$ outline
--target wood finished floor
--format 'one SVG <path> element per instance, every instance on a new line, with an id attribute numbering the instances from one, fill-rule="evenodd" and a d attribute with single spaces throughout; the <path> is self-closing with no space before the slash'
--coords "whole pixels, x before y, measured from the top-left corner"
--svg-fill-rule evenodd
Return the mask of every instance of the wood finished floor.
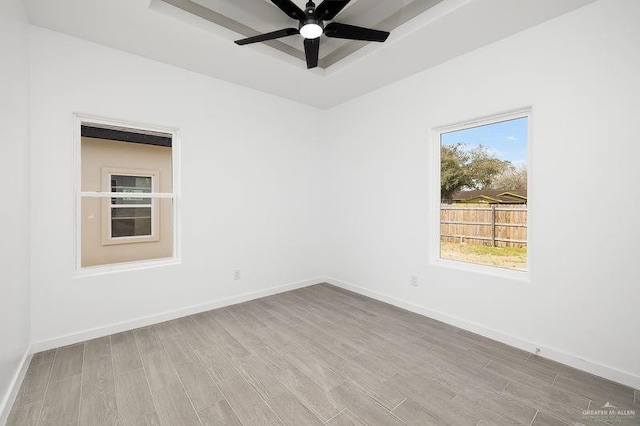
<path id="1" fill-rule="evenodd" d="M 634 410 L 640 415 L 640 392 L 462 330 L 326 284 L 321 284 L 110 336 L 35 354 L 9 417 L 8 425 L 255 425 L 283 424 L 294 425 L 384 425 L 388 424 L 441 425 L 511 424 L 538 425 L 593 424 L 596 420 L 584 417 L 583 410 L 598 409 L 608 402 L 622 409 Z M 639 417 L 617 424 L 640 424 Z"/>

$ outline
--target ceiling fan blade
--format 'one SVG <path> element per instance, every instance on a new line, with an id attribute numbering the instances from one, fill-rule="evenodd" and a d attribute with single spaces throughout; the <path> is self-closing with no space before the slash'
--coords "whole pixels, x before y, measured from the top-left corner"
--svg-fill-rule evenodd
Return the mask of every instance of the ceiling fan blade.
<path id="1" fill-rule="evenodd" d="M 338 23 L 333 22 L 326 26 L 324 34 L 328 37 L 334 38 L 366 41 L 383 42 L 387 39 L 390 34 L 389 32 Z"/>
<path id="2" fill-rule="evenodd" d="M 314 39 L 305 39 L 304 42 L 306 60 L 307 64 L 307 68 L 309 69 L 317 67 L 318 63 L 319 54 L 320 38 L 316 38 Z"/>
<path id="3" fill-rule="evenodd" d="M 345 7 L 346 7 L 350 0 L 324 0 L 316 9 L 316 15 L 318 19 L 325 20 L 331 20 Z"/>
<path id="4" fill-rule="evenodd" d="M 274 4 L 286 14 L 292 18 L 302 22 L 305 18 L 305 12 L 301 9 L 294 3 L 290 0 L 270 0 Z"/>
<path id="5" fill-rule="evenodd" d="M 280 30 L 247 38 L 240 40 L 234 42 L 239 45 L 244 45 L 253 43 L 266 41 L 298 34 L 299 34 L 299 30 L 292 28 L 288 28 Z"/>

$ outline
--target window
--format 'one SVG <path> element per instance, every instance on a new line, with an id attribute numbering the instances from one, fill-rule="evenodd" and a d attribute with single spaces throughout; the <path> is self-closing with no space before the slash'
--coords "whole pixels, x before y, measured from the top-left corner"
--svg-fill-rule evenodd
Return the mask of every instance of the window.
<path id="1" fill-rule="evenodd" d="M 437 141 L 438 178 L 437 223 L 438 237 L 437 260 L 452 265 L 474 264 L 484 267 L 502 268 L 507 270 L 526 271 L 528 260 L 528 211 L 529 201 L 528 185 L 529 110 L 436 129 L 435 134 Z"/>
<path id="2" fill-rule="evenodd" d="M 78 270 L 91 271 L 115 270 L 176 261 L 176 199 L 174 189 L 176 159 L 175 154 L 175 132 L 148 128 L 126 127 L 111 122 L 77 117 L 78 135 L 78 164 L 77 264 Z"/>
<path id="3" fill-rule="evenodd" d="M 128 197 L 103 199 L 102 225 L 103 233 L 102 244 L 120 244 L 153 241 L 159 241 L 159 224 L 158 205 L 157 201 L 150 198 Z M 159 171 L 150 171 L 126 169 L 115 169 L 102 167 L 103 179 L 103 191 L 112 193 L 149 194 L 157 192 L 159 176 Z"/>

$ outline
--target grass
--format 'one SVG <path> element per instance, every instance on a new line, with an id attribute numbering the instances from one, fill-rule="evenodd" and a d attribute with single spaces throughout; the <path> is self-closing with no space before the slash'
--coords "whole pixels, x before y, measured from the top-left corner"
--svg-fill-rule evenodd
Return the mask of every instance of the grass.
<path id="1" fill-rule="evenodd" d="M 502 267 L 511 269 L 526 270 L 527 247 L 520 248 L 508 247 L 494 247 L 461 243 L 449 242 L 441 242 L 441 257 L 445 259 L 464 261 L 474 263 Z"/>

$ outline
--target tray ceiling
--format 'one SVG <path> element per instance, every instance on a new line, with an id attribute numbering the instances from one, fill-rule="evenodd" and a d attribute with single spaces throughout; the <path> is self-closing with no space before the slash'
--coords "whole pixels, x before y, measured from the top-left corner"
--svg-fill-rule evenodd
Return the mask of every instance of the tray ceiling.
<path id="1" fill-rule="evenodd" d="M 274 47 L 260 43 L 239 47 L 232 42 L 244 37 L 295 25 L 268 0 L 23 0 L 31 24 L 164 63 L 317 107 L 328 108 L 495 42 L 588 4 L 593 0 L 354 0 L 335 20 L 340 22 L 392 31 L 386 43 L 344 42 L 323 37 L 321 51 L 323 68 L 307 69 L 302 57 L 302 40 L 294 36 Z M 306 0 L 293 0 L 301 7 Z"/>
<path id="2" fill-rule="evenodd" d="M 297 27 L 297 22 L 287 16 L 269 0 L 158 0 L 239 34 L 239 39 L 290 27 Z M 444 0 L 404 0 L 400 1 L 378 0 L 352 0 L 346 8 L 336 17 L 335 21 L 348 24 L 388 31 L 392 31 Z M 334 39 L 321 37 L 319 67 L 325 69 L 348 57 L 369 43 L 365 42 Z M 302 36 L 292 36 L 264 43 L 272 48 L 301 61 L 305 60 Z M 306 0 L 293 0 L 302 10 L 305 6 Z M 317 0 L 317 5 L 323 0 Z"/>

